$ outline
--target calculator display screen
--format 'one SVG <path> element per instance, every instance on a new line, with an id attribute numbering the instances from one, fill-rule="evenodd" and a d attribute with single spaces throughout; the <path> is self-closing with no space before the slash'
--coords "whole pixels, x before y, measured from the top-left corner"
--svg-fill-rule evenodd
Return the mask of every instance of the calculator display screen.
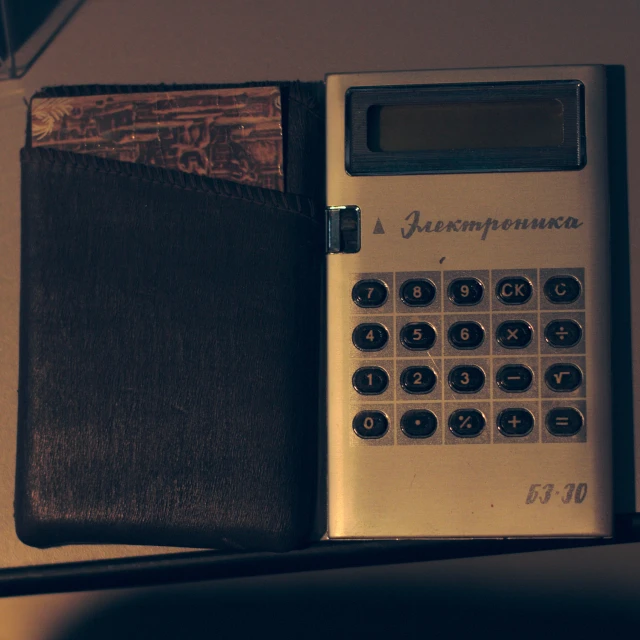
<path id="1" fill-rule="evenodd" d="M 564 109 L 562 101 L 555 98 L 538 98 L 540 99 L 494 101 L 409 104 L 374 104 L 367 109 L 367 146 L 371 152 L 413 152 L 446 150 L 554 147 L 562 145 L 564 140 Z"/>

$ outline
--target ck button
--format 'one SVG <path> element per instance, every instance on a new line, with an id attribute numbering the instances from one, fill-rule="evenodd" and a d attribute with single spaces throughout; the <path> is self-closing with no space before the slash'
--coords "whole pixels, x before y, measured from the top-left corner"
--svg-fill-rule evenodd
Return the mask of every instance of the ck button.
<path id="1" fill-rule="evenodd" d="M 567 348 L 575 346 L 580 340 L 582 336 L 582 330 L 579 324 L 572 320 L 554 320 L 549 323 L 545 330 L 545 339 L 551 345 L 558 348 Z"/>
<path id="2" fill-rule="evenodd" d="M 558 304 L 566 304 L 571 303 L 578 299 L 581 293 L 581 286 L 579 280 L 573 276 L 567 275 L 553 276 L 547 280 L 544 286 L 544 291 L 545 295 L 550 302 Z"/>
<path id="3" fill-rule="evenodd" d="M 515 320 L 510 320 L 500 324 L 496 332 L 496 340 L 502 346 L 510 349 L 525 348 L 532 342 L 533 330 L 530 324 L 525 321 Z"/>
<path id="4" fill-rule="evenodd" d="M 524 304 L 531 298 L 533 291 L 533 287 L 531 283 L 527 278 L 520 276 L 502 278 L 498 283 L 496 289 L 496 295 L 501 302 L 508 305 L 519 305 Z"/>
<path id="5" fill-rule="evenodd" d="M 551 390 L 558 392 L 569 392 L 578 388 L 582 382 L 582 372 L 576 365 L 570 364 L 555 364 L 548 368 L 545 374 L 545 382 Z"/>

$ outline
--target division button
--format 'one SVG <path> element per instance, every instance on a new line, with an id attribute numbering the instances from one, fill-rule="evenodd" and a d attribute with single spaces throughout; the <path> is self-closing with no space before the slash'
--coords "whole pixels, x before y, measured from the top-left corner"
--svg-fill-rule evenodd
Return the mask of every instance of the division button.
<path id="1" fill-rule="evenodd" d="M 475 409 L 460 409 L 453 412 L 450 416 L 448 422 L 450 431 L 457 437 L 466 438 L 476 437 L 480 434 L 486 425 L 486 421 L 482 413 Z"/>
<path id="2" fill-rule="evenodd" d="M 358 413 L 353 420 L 353 429 L 358 436 L 365 439 L 380 438 L 388 431 L 388 419 L 386 415 L 380 411 L 368 410 Z"/>
<path id="3" fill-rule="evenodd" d="M 582 329 L 578 323 L 572 320 L 553 320 L 545 327 L 545 339 L 551 345 L 558 348 L 567 348 L 572 347 L 580 342 L 582 335 Z"/>
<path id="4" fill-rule="evenodd" d="M 527 347 L 531 342 L 533 335 L 533 330 L 531 326 L 528 322 L 519 320 L 510 320 L 500 324 L 496 332 L 496 340 L 503 347 L 512 349 Z"/>
<path id="5" fill-rule="evenodd" d="M 401 329 L 400 338 L 401 343 L 408 349 L 413 350 L 428 350 L 432 348 L 436 340 L 436 332 L 434 328 L 431 324 L 424 322 L 408 323 Z"/>
<path id="6" fill-rule="evenodd" d="M 435 298 L 436 292 L 435 286 L 430 280 L 424 279 L 413 279 L 404 282 L 400 289 L 400 297 L 405 304 L 412 307 L 419 306 L 427 306 L 432 303 Z"/>
<path id="7" fill-rule="evenodd" d="M 407 437 L 414 438 L 427 438 L 433 435 L 437 428 L 437 418 L 433 412 L 426 410 L 409 410 L 402 416 L 400 424 L 402 430 Z"/>
<path id="8" fill-rule="evenodd" d="M 531 297 L 533 293 L 533 286 L 529 280 L 522 276 L 515 276 L 501 279 L 496 286 L 496 295 L 503 304 L 510 305 L 518 305 L 525 304 Z"/>
<path id="9" fill-rule="evenodd" d="M 453 368 L 449 374 L 448 381 L 451 388 L 458 393 L 475 393 L 483 388 L 485 381 L 485 375 L 483 371 L 480 367 L 473 365 L 461 365 Z"/>
<path id="10" fill-rule="evenodd" d="M 374 308 L 382 306 L 386 302 L 388 295 L 388 291 L 386 286 L 383 282 L 376 280 L 361 280 L 352 288 L 352 299 L 357 306 L 364 308 Z"/>
<path id="11" fill-rule="evenodd" d="M 413 366 L 405 369 L 402 373 L 400 379 L 401 386 L 409 393 L 416 394 L 425 394 L 431 392 L 435 386 L 437 381 L 436 375 L 430 367 L 424 366 Z"/>
<path id="12" fill-rule="evenodd" d="M 374 351 L 381 350 L 388 343 L 388 330 L 383 326 L 376 323 L 365 323 L 357 326 L 354 330 L 352 336 L 354 345 L 359 349 L 365 351 Z"/>
<path id="13" fill-rule="evenodd" d="M 575 364 L 555 364 L 549 367 L 545 374 L 545 379 L 546 383 L 551 390 L 558 392 L 569 392 L 578 388 L 582 382 L 582 372 Z"/>
<path id="14" fill-rule="evenodd" d="M 387 372 L 383 369 L 379 367 L 362 367 L 355 372 L 352 379 L 353 386 L 358 393 L 365 395 L 375 395 L 383 393 L 388 388 L 389 378 Z"/>
<path id="15" fill-rule="evenodd" d="M 533 380 L 533 373 L 531 369 L 525 365 L 515 364 L 509 364 L 500 368 L 496 376 L 496 382 L 501 389 L 506 392 L 523 392 L 530 388 Z"/>
<path id="16" fill-rule="evenodd" d="M 577 409 L 570 407 L 558 407 L 550 410 L 546 418 L 546 425 L 548 430 L 552 435 L 557 436 L 564 437 L 576 435 L 580 431 L 584 424 L 584 419 L 582 415 Z"/>
<path id="17" fill-rule="evenodd" d="M 484 328 L 478 323 L 473 321 L 455 322 L 449 329 L 448 337 L 451 344 L 458 349 L 474 349 L 480 346 L 484 340 Z"/>
<path id="18" fill-rule="evenodd" d="M 521 437 L 530 433 L 534 425 L 534 417 L 530 411 L 522 408 L 509 408 L 502 411 L 497 418 L 497 424 L 498 428 L 503 435 L 510 437 Z"/>
<path id="19" fill-rule="evenodd" d="M 566 304 L 571 303 L 578 299 L 581 293 L 581 285 L 579 280 L 573 276 L 567 275 L 562 275 L 549 278 L 544 285 L 544 291 L 545 295 L 550 302 L 558 304 Z"/>
<path id="20" fill-rule="evenodd" d="M 458 278 L 451 282 L 448 288 L 448 298 L 456 305 L 462 306 L 478 304 L 482 300 L 484 292 L 484 288 L 481 282 L 475 278 Z"/>

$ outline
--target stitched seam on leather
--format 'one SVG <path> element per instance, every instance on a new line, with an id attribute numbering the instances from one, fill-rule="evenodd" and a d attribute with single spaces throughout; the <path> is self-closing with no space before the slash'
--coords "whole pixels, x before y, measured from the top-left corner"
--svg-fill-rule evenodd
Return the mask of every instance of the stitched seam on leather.
<path id="1" fill-rule="evenodd" d="M 190 174 L 133 163 L 129 163 L 101 158 L 87 154 L 76 154 L 71 152 L 41 147 L 39 148 L 22 148 L 21 153 L 22 161 L 45 162 L 49 164 L 78 170 L 93 171 L 99 173 L 127 177 L 144 182 L 178 188 L 182 190 L 213 194 L 235 199 L 243 200 L 260 205 L 269 205 L 280 210 L 302 215 L 317 225 L 316 208 L 311 201 L 304 202 L 295 194 L 289 194 L 205 177 L 194 174 Z"/>

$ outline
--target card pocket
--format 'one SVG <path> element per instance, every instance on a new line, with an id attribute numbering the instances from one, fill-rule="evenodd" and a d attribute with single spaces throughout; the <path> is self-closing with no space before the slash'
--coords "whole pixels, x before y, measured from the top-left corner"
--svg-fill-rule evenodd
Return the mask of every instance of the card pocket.
<path id="1" fill-rule="evenodd" d="M 15 513 L 17 533 L 24 543 L 40 548 L 75 543 L 119 543 L 219 548 L 284 550 L 304 546 L 309 534 L 315 501 L 322 241 L 321 207 L 308 198 L 139 165 L 40 148 L 22 150 L 22 233 L 18 442 Z"/>

